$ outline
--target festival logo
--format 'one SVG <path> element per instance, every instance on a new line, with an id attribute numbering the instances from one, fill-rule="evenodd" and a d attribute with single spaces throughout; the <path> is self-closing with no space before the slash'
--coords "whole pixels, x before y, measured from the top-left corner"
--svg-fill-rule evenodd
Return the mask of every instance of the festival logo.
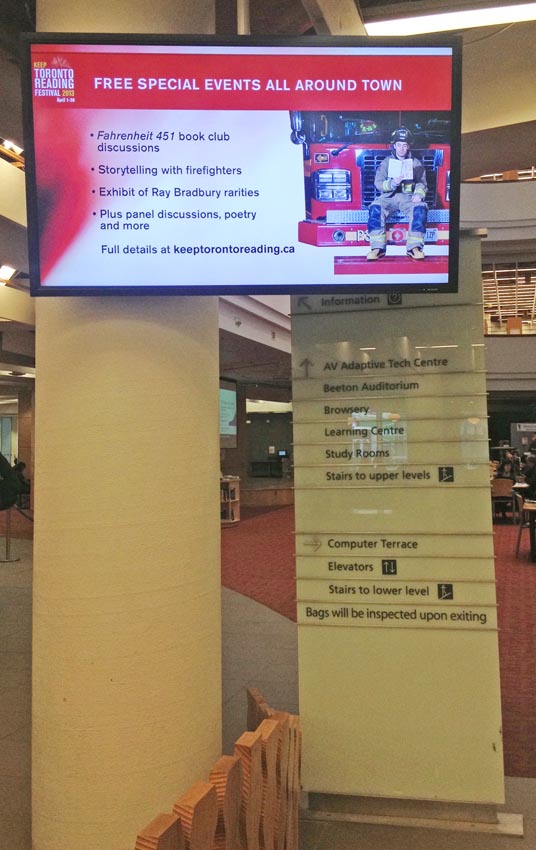
<path id="1" fill-rule="evenodd" d="M 75 79 L 74 70 L 67 59 L 61 56 L 54 56 L 50 61 L 33 61 L 33 89 L 34 97 L 44 97 L 53 98 L 56 103 L 75 103 Z"/>

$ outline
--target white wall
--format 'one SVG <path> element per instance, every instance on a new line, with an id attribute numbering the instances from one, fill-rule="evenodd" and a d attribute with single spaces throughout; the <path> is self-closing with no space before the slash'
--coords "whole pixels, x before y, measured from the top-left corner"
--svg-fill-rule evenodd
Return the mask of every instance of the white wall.
<path id="1" fill-rule="evenodd" d="M 486 338 L 487 392 L 500 391 L 527 391 L 536 392 L 536 336 L 499 336 Z"/>

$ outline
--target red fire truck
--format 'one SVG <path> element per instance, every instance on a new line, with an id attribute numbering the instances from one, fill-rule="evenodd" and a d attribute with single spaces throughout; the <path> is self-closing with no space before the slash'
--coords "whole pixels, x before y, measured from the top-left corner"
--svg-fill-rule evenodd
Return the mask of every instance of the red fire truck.
<path id="1" fill-rule="evenodd" d="M 374 178 L 381 161 L 390 154 L 390 146 L 386 141 L 397 126 L 411 126 L 413 140 L 411 153 L 422 162 L 426 170 L 428 190 L 425 199 L 428 207 L 426 244 L 440 247 L 438 254 L 448 253 L 449 227 L 450 145 L 447 140 L 450 128 L 449 121 L 434 117 L 411 124 L 405 116 L 386 114 L 369 117 L 357 112 L 313 112 L 295 111 L 290 113 L 291 140 L 303 147 L 305 202 L 305 219 L 298 225 L 299 241 L 316 246 L 342 248 L 368 245 L 368 209 L 376 194 Z M 387 246 L 405 244 L 408 225 L 407 219 L 395 213 L 387 223 Z"/>

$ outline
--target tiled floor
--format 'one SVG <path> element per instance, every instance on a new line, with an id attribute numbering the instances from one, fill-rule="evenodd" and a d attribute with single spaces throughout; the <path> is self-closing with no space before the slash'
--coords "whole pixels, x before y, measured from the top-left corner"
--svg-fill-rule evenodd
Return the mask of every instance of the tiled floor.
<path id="1" fill-rule="evenodd" d="M 224 752 L 232 752 L 232 744 L 246 727 L 246 707 L 245 688 L 252 684 L 263 693 L 269 704 L 291 712 L 298 711 L 297 672 L 297 629 L 294 623 L 246 597 L 224 588 L 222 594 L 223 638 L 223 710 Z M 476 832 L 459 832 L 430 829 L 373 825 L 369 824 L 314 823 L 302 821 L 300 850 L 536 850 L 536 779 L 506 778 L 506 804 L 501 808 L 507 813 L 524 815 L 524 839 L 503 835 L 487 835 Z"/>
<path id="2" fill-rule="evenodd" d="M 17 539 L 12 542 L 12 556 L 21 557 L 19 562 L 0 565 L 0 830 L 0 850 L 30 850 L 30 703 L 31 639 L 31 541 Z M 246 728 L 246 687 L 251 684 L 260 689 L 272 705 L 295 713 L 298 709 L 296 624 L 236 592 L 222 589 L 223 638 L 223 708 L 224 752 L 231 752 L 234 742 Z M 508 779 L 506 812 L 525 814 L 525 839 L 433 830 L 358 824 L 301 823 L 301 850 L 522 850 L 536 850 L 536 780 Z"/>
<path id="3" fill-rule="evenodd" d="M 475 832 L 462 832 L 446 830 L 372 825 L 368 824 L 300 823 L 300 850 L 534 850 L 536 846 L 536 779 L 506 779 L 506 790 L 507 798 L 504 810 L 509 813 L 523 814 L 524 838 L 501 835 L 491 835 Z"/>
<path id="4" fill-rule="evenodd" d="M 0 839 L 0 847 L 10 850 L 30 850 L 30 828 L 31 806 L 30 771 L 31 653 L 31 609 L 32 545 L 30 540 L 15 539 L 11 544 L 11 557 L 20 557 L 20 561 L 12 563 L 0 563 Z M 0 559 L 5 557 L 4 540 L 0 539 Z"/>
<path id="5" fill-rule="evenodd" d="M 270 705 L 292 713 L 298 713 L 297 654 L 297 628 L 295 623 L 264 606 L 231 590 L 222 587 L 223 681 L 223 750 L 226 754 L 233 752 L 234 741 L 246 730 L 247 703 L 245 689 L 249 686 L 254 686 L 262 692 Z"/>

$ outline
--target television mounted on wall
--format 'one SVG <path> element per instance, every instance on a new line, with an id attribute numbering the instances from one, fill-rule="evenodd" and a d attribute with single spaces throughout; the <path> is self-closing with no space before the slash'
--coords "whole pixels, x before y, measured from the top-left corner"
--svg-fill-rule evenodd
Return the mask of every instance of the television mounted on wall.
<path id="1" fill-rule="evenodd" d="M 235 381 L 220 378 L 219 385 L 219 418 L 220 448 L 237 448 L 237 416 L 238 412 L 237 407 L 237 385 Z"/>
<path id="2" fill-rule="evenodd" d="M 458 39 L 433 36 L 419 39 L 198 37 L 40 34 L 25 37 L 23 70 L 31 292 L 35 295 L 146 294 L 219 294 L 343 292 L 451 292 L 457 290 L 459 198 L 461 47 Z M 379 168 L 393 181 L 389 160 L 399 133 L 409 142 L 402 173 L 393 194 L 403 191 L 419 205 L 419 222 L 406 208 L 384 210 L 383 249 L 374 261 L 370 256 L 379 215 Z M 421 256 L 407 255 L 414 238 L 420 241 Z"/>

